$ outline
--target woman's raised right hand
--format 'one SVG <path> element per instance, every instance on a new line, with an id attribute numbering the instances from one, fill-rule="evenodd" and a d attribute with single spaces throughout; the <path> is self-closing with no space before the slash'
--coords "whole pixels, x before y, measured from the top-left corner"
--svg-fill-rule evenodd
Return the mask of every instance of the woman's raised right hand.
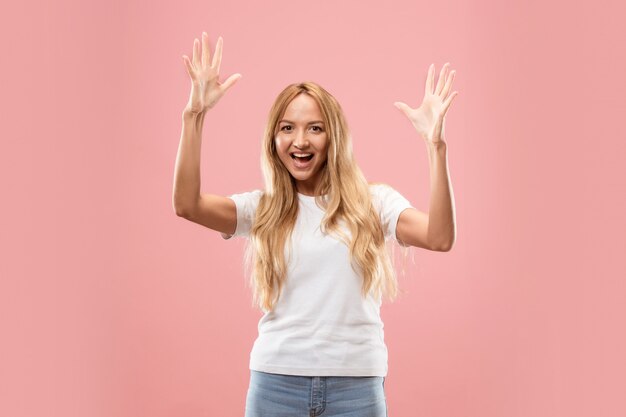
<path id="1" fill-rule="evenodd" d="M 224 83 L 219 83 L 219 72 L 222 54 L 222 48 L 223 40 L 221 36 L 217 40 L 215 53 L 210 63 L 209 60 L 210 54 L 208 36 L 206 32 L 202 32 L 202 51 L 200 48 L 200 43 L 197 38 L 194 41 L 192 62 L 185 54 L 183 57 L 188 73 L 191 79 L 191 90 L 189 100 L 185 110 L 194 113 L 202 113 L 213 107 L 221 97 L 241 76 L 239 73 L 231 75 Z"/>

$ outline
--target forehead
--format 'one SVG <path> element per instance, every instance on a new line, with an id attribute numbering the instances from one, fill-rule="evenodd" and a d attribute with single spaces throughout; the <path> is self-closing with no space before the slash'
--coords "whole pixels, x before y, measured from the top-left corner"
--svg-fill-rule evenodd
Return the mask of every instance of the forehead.
<path id="1" fill-rule="evenodd" d="M 281 120 L 288 120 L 294 122 L 302 122 L 307 123 L 313 121 L 323 120 L 322 114 L 318 104 L 312 97 L 305 93 L 302 93 L 297 96 L 289 103 Z"/>

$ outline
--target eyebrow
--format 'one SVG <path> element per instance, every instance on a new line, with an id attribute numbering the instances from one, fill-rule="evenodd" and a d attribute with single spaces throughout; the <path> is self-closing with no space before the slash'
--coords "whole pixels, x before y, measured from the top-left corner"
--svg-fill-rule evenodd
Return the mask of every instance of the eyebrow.
<path id="1" fill-rule="evenodd" d="M 319 123 L 323 124 L 323 121 L 319 120 L 317 121 L 312 121 L 306 124 L 312 124 Z M 290 124 L 295 124 L 294 122 L 284 119 L 283 119 L 279 121 L 279 123 L 281 122 L 292 123 Z"/>

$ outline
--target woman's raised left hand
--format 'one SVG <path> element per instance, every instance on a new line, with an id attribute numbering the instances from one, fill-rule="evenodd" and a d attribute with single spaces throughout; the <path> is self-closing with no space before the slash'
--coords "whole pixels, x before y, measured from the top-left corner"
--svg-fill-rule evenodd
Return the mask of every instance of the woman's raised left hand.
<path id="1" fill-rule="evenodd" d="M 425 92 L 422 103 L 418 108 L 414 109 L 402 102 L 395 102 L 394 105 L 404 113 L 409 119 L 415 128 L 430 145 L 436 145 L 445 144 L 444 139 L 444 128 L 445 116 L 454 98 L 459 93 L 456 91 L 450 93 L 452 82 L 454 78 L 455 71 L 448 71 L 449 63 L 447 63 L 442 67 L 436 87 L 434 84 L 434 63 L 429 68 L 425 88 Z"/>

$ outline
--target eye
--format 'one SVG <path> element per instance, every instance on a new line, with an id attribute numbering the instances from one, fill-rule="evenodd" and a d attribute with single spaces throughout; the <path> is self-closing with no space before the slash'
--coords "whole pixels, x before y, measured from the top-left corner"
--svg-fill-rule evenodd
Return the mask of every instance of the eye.
<path id="1" fill-rule="evenodd" d="M 313 126 L 313 128 L 315 128 L 319 129 L 318 132 L 322 132 L 324 130 L 319 126 Z"/>
<path id="2" fill-rule="evenodd" d="M 292 128 L 290 127 L 292 126 L 286 125 L 282 127 L 281 130 L 285 130 L 285 128 Z"/>

